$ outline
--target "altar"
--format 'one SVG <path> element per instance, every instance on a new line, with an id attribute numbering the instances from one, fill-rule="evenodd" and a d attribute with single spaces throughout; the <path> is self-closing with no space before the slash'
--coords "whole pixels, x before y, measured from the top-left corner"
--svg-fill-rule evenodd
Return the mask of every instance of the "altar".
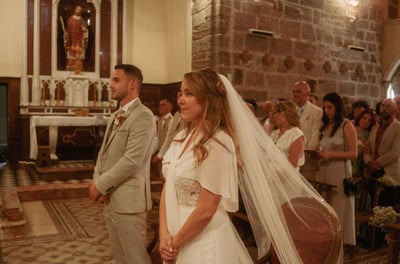
<path id="1" fill-rule="evenodd" d="M 50 154 L 51 160 L 58 160 L 56 152 L 57 145 L 58 131 L 58 127 L 92 127 L 90 126 L 98 127 L 100 126 L 105 127 L 107 124 L 108 116 L 102 116 L 97 116 L 30 116 L 30 159 L 36 160 L 38 153 L 38 142 L 37 127 L 43 126 L 44 127 L 48 127 L 49 131 L 48 145 L 50 149 Z M 68 141 L 68 140 L 75 144 L 75 143 L 71 141 L 71 138 L 75 132 L 71 135 L 72 134 L 64 135 L 63 140 Z"/>

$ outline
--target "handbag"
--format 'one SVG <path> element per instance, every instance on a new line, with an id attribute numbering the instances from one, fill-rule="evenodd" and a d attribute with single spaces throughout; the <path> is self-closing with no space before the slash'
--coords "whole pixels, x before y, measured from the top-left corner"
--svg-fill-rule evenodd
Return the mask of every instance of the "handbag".
<path id="1" fill-rule="evenodd" d="M 355 195 L 359 193 L 360 187 L 360 179 L 353 177 L 349 177 L 351 178 L 344 178 L 343 181 L 344 193 L 347 195 Z"/>
<path id="2" fill-rule="evenodd" d="M 358 193 L 360 189 L 360 179 L 352 176 L 353 177 L 346 177 L 343 180 L 344 193 L 349 196 L 358 194 Z M 347 121 L 345 121 L 343 125 L 343 141 L 344 151 L 346 148 L 346 144 L 345 140 L 344 127 Z M 344 164 L 345 170 L 346 176 L 347 176 L 346 160 L 345 159 Z"/>

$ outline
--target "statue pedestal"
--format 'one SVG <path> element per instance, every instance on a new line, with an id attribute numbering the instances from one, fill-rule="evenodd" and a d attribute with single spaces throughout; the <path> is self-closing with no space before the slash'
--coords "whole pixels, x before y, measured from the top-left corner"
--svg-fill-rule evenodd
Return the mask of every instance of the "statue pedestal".
<path id="1" fill-rule="evenodd" d="M 88 78 L 84 76 L 78 75 L 73 75 L 68 77 L 65 83 L 66 97 L 67 105 L 72 106 L 89 106 L 88 96 L 89 82 Z"/>

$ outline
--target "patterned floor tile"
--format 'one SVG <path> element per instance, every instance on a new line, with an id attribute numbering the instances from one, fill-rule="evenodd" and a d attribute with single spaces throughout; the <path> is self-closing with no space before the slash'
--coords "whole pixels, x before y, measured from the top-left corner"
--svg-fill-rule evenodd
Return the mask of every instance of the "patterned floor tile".
<path id="1" fill-rule="evenodd" d="M 63 200 L 70 211 L 89 235 L 89 237 L 70 240 L 56 241 L 45 243 L 40 243 L 27 246 L 15 246 L 2 248 L 3 259 L 2 263 L 7 264 L 32 263 L 39 264 L 78 264 L 82 263 L 89 264 L 115 264 L 112 255 L 103 216 L 103 210 L 102 206 L 92 202 L 87 198 L 81 198 L 77 199 Z M 38 174 L 30 166 L 14 171 L 9 169 L 7 166 L 0 167 L 0 188 L 10 188 L 25 185 L 45 185 L 50 183 L 39 180 Z M 354 261 L 347 256 L 344 263 L 382 263 L 382 256 L 385 252 L 376 255 L 370 260 L 357 261 L 361 256 L 355 256 Z M 148 241 L 153 237 L 153 232 L 150 227 L 151 223 L 157 221 L 158 216 L 157 207 L 149 212 L 148 219 Z M 85 179 L 79 182 L 88 182 L 91 180 Z M 76 183 L 80 181 L 73 180 L 69 183 Z"/>

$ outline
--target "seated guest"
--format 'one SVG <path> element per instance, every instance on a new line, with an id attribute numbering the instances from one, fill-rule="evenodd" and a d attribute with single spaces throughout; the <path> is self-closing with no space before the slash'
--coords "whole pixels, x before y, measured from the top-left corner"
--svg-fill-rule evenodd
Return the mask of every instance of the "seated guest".
<path id="1" fill-rule="evenodd" d="M 299 169 L 300 166 L 304 164 L 304 150 L 305 142 L 304 135 L 300 128 L 300 119 L 297 113 L 296 107 L 293 102 L 288 101 L 280 102 L 275 104 L 271 113 L 275 120 L 275 124 L 279 128 L 271 132 L 271 137 L 278 147 L 285 155 L 293 166 Z"/>

